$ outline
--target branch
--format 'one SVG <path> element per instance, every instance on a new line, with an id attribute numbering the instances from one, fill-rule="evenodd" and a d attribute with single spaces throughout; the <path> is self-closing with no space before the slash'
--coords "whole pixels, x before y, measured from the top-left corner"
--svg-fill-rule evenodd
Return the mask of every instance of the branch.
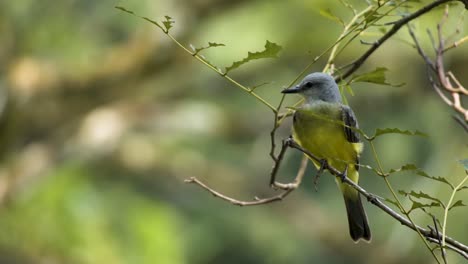
<path id="1" fill-rule="evenodd" d="M 397 21 L 392 23 L 393 27 L 384 35 L 380 39 L 376 40 L 368 50 L 360 57 L 350 64 L 351 68 L 342 75 L 337 76 L 335 80 L 337 83 L 347 78 L 358 69 L 359 69 L 366 60 L 387 40 L 392 36 L 403 26 L 407 24 L 411 21 L 428 12 L 434 8 L 448 2 L 453 1 L 461 1 L 459 0 L 439 0 L 431 3 L 425 6 L 412 14 L 405 17 Z"/>
<path id="2" fill-rule="evenodd" d="M 443 236 L 440 232 L 436 232 L 432 230 L 425 229 L 417 225 L 413 225 L 408 219 L 402 216 L 389 207 L 385 204 L 375 195 L 367 191 L 347 177 L 346 170 L 343 172 L 341 172 L 335 168 L 326 163 L 325 168 L 333 175 L 340 178 L 343 182 L 351 186 L 368 199 L 368 201 L 379 208 L 398 221 L 402 224 L 416 231 L 418 231 L 427 239 L 432 242 L 432 241 L 428 239 L 435 239 L 435 244 L 441 239 L 445 239 L 445 243 L 465 253 L 460 255 L 465 257 L 468 253 L 468 246 L 463 244 L 452 238 L 447 236 Z M 322 160 L 307 150 L 298 145 L 296 142 L 292 142 L 291 147 L 299 150 L 315 161 L 319 162 Z"/>
<path id="3" fill-rule="evenodd" d="M 449 11 L 448 6 L 447 6 L 443 17 L 437 26 L 437 33 L 438 39 L 437 44 L 429 32 L 433 46 L 435 57 L 433 62 L 424 51 L 421 46 L 411 26 L 409 24 L 408 27 L 409 33 L 419 54 L 424 60 L 430 71 L 428 71 L 428 77 L 431 85 L 440 97 L 447 105 L 451 107 L 463 117 L 456 115 L 454 117 L 464 130 L 468 132 L 468 109 L 462 105 L 462 98 L 468 95 L 468 90 L 460 82 L 451 71 L 446 72 L 444 66 L 444 55 L 449 49 L 445 47 L 447 39 L 443 37 L 442 30 L 444 23 L 448 19 Z M 455 35 L 460 31 L 456 30 Z M 453 44 L 449 47 L 455 46 Z"/>
<path id="4" fill-rule="evenodd" d="M 276 181 L 276 177 L 285 153 L 287 149 L 293 141 L 292 138 L 289 138 L 285 140 L 284 139 L 281 150 L 277 157 L 273 156 L 274 164 L 271 171 L 270 176 L 271 178 L 270 183 L 273 188 L 283 190 L 283 192 L 275 196 L 267 198 L 262 198 L 254 197 L 254 201 L 244 201 L 233 198 L 225 195 L 211 188 L 196 178 L 194 177 L 185 180 L 186 183 L 193 183 L 199 186 L 209 192 L 216 197 L 231 203 L 235 205 L 242 206 L 252 206 L 266 204 L 282 200 L 293 191 L 298 188 L 301 183 L 306 170 L 307 164 L 307 158 L 303 158 L 300 168 L 293 182 L 285 184 Z"/>
<path id="5" fill-rule="evenodd" d="M 265 204 L 277 201 L 280 201 L 299 186 L 304 175 L 305 169 L 305 164 L 307 164 L 307 159 L 303 159 L 301 168 L 298 173 L 295 179 L 292 183 L 286 184 L 276 183 L 275 178 L 280 164 L 288 147 L 297 149 L 306 155 L 307 157 L 320 163 L 324 169 L 328 170 L 333 175 L 340 178 L 343 182 L 351 186 L 364 196 L 365 196 L 370 203 L 376 206 L 401 223 L 401 224 L 421 233 L 427 240 L 438 244 L 440 240 L 444 239 L 447 247 L 452 249 L 456 252 L 468 259 L 468 246 L 448 236 L 443 236 L 440 232 L 429 229 L 425 229 L 417 225 L 413 224 L 406 218 L 402 216 L 385 204 L 375 195 L 367 191 L 347 177 L 346 171 L 342 172 L 333 167 L 327 162 L 323 162 L 323 160 L 302 147 L 291 138 L 289 138 L 283 141 L 282 148 L 275 162 L 271 172 L 271 178 L 272 186 L 284 190 L 284 192 L 276 196 L 262 199 L 255 197 L 254 201 L 242 201 L 227 196 L 209 187 L 194 177 L 186 180 L 187 183 L 193 183 L 201 187 L 215 196 L 236 205 L 243 206 L 248 206 Z"/>

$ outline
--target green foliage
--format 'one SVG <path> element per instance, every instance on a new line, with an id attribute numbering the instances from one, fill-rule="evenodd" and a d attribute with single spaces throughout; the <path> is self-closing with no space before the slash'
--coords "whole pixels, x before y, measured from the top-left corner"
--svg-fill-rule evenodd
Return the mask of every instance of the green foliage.
<path id="1" fill-rule="evenodd" d="M 443 205 L 442 201 L 428 194 L 421 191 L 418 192 L 420 193 L 416 193 L 415 191 L 406 192 L 402 190 L 399 190 L 399 193 L 406 196 L 410 196 L 416 198 L 422 198 L 434 201 L 435 202 L 440 205 Z"/>
<path id="2" fill-rule="evenodd" d="M 398 190 L 399 194 L 409 197 L 412 203 L 412 206 L 409 211 L 410 212 L 416 209 L 430 208 L 433 207 L 444 207 L 444 205 L 442 201 L 428 194 L 421 191 L 418 192 L 420 193 L 417 193 L 413 191 L 407 192 L 402 190 Z M 433 201 L 430 203 L 423 203 L 419 201 L 414 200 L 415 198 L 418 199 L 425 199 Z"/>
<path id="3" fill-rule="evenodd" d="M 377 128 L 375 131 L 373 136 L 369 137 L 366 138 L 370 141 L 371 141 L 378 137 L 382 135 L 389 134 L 398 134 L 410 136 L 415 136 L 428 137 L 428 135 L 427 134 L 417 130 L 415 131 L 406 130 L 402 130 L 398 128 Z"/>
<path id="4" fill-rule="evenodd" d="M 450 206 L 449 209 L 450 210 L 455 207 L 459 207 L 466 206 L 466 204 L 464 204 L 462 200 L 458 200 Z"/>
<path id="5" fill-rule="evenodd" d="M 357 75 L 353 75 L 349 81 L 348 80 L 348 84 L 350 84 L 358 82 L 364 82 L 390 86 L 397 87 L 403 86 L 404 84 L 405 83 L 396 84 L 392 84 L 387 82 L 385 74 L 388 70 L 387 68 L 383 67 L 377 67 L 376 69 L 370 72 L 365 73 Z"/>
<path id="6" fill-rule="evenodd" d="M 268 58 L 277 58 L 278 53 L 281 51 L 282 47 L 279 45 L 275 43 L 271 42 L 267 40 L 265 45 L 265 49 L 263 51 L 257 52 L 248 52 L 248 53 L 247 57 L 239 61 L 237 61 L 233 62 L 231 66 L 226 67 L 225 72 L 225 74 L 243 65 L 244 64 L 249 62 L 253 60 Z"/>
<path id="7" fill-rule="evenodd" d="M 166 19 L 162 22 L 165 28 L 165 32 L 169 32 L 169 31 L 172 27 L 172 26 L 175 22 L 171 17 L 166 15 L 165 18 Z"/>
<path id="8" fill-rule="evenodd" d="M 202 51 L 210 48 L 225 46 L 225 44 L 213 42 L 208 42 L 208 46 L 198 48 L 191 46 L 193 51 L 194 51 L 194 54 L 197 54 Z"/>
<path id="9" fill-rule="evenodd" d="M 125 8 L 121 6 L 115 6 L 115 8 L 127 13 L 141 18 L 151 23 L 159 28 L 165 33 L 167 34 L 172 27 L 172 25 L 176 22 L 174 21 L 173 21 L 171 17 L 166 15 L 164 18 L 166 19 L 162 21 L 163 25 L 162 27 L 158 22 L 157 22 L 147 17 L 145 17 L 137 15 L 132 11 Z"/>
<path id="10" fill-rule="evenodd" d="M 453 189 L 453 185 L 446 179 L 444 177 L 432 176 L 430 175 L 420 168 L 413 164 L 407 164 L 397 169 L 391 169 L 389 172 L 389 174 L 396 173 L 394 172 L 410 171 L 415 173 L 416 175 L 421 176 L 427 178 L 431 180 L 437 181 L 448 185 L 449 186 Z"/>
<path id="11" fill-rule="evenodd" d="M 4 66 L 9 78 L 16 75 L 16 66 L 25 58 L 34 62 L 47 61 L 46 80 L 52 79 L 52 90 L 46 83 L 36 90 L 53 91 L 45 108 L 34 96 L 27 97 L 27 110 L 15 109 L 20 113 L 9 121 L 2 119 L 9 130 L 12 122 L 20 124 L 4 142 L 13 142 L 15 151 L 7 151 L 0 173 L 0 196 L 4 197 L 5 181 L 13 187 L 7 193 L 0 219 L 0 263 L 16 263 L 5 259 L 3 252 L 31 257 L 34 263 L 229 263 L 310 263 L 316 261 L 331 263 L 363 263 L 381 253 L 377 250 L 360 250 L 343 233 L 346 223 L 332 217 L 312 203 L 308 195 L 291 196 L 286 202 L 295 210 L 281 211 L 284 204 L 248 209 L 228 206 L 197 189 L 179 184 L 187 174 L 217 176 L 231 180 L 218 179 L 208 183 L 237 197 L 252 197 L 253 186 L 262 187 L 269 167 L 262 140 L 270 126 L 262 108 L 250 100 L 257 88 L 270 83 L 281 83 L 274 89 L 262 89 L 262 95 L 275 105 L 281 98 L 277 88 L 301 70 L 293 67 L 309 64 L 312 59 L 320 63 L 337 47 L 330 61 L 329 72 L 341 72 L 349 66 L 336 64 L 359 57 L 366 46 L 358 44 L 360 37 L 379 36 L 392 27 L 384 24 L 414 11 L 400 9 L 386 13 L 404 1 L 369 1 L 370 9 L 362 14 L 365 2 L 343 0 L 327 2 L 331 7 L 320 14 L 333 22 L 320 20 L 315 3 L 252 1 L 237 5 L 214 2 L 207 6 L 190 1 L 136 1 L 126 8 L 115 7 L 125 13 L 154 15 L 175 14 L 190 21 L 173 36 L 174 20 L 168 16 L 153 20 L 147 17 L 139 17 L 158 27 L 162 36 L 174 41 L 175 50 L 159 44 L 139 22 L 115 15 L 116 11 L 97 1 L 25 1 L 5 1 L 0 12 L 0 25 L 2 45 L 0 54 L 6 54 Z M 218 89 L 220 76 L 195 69 L 195 77 L 187 73 L 187 60 L 176 55 L 185 49 L 187 59 L 191 56 L 216 69 L 217 74 L 224 75 L 222 71 L 199 54 L 208 49 L 225 45 L 214 41 L 191 49 L 174 38 L 188 42 L 216 38 L 235 43 L 232 49 L 251 50 L 249 39 L 271 39 L 273 30 L 276 42 L 289 44 L 288 55 L 279 63 L 262 65 L 255 71 L 236 75 L 238 88 L 247 87 L 248 96 Z M 432 168 L 447 165 L 446 157 L 459 155 L 456 132 L 433 127 L 449 127 L 449 122 L 438 116 L 439 123 L 432 122 L 410 123 L 414 119 L 393 115 L 394 109 L 383 105 L 375 116 L 369 103 L 386 94 L 385 89 L 376 89 L 375 94 L 357 94 L 352 103 L 363 127 L 378 127 L 418 125 L 431 132 L 431 149 L 438 149 L 445 157 L 431 153 L 417 144 L 408 144 L 406 161 L 431 162 Z M 122 135 L 98 163 L 93 152 L 80 145 L 75 133 L 95 111 L 103 107 L 118 111 L 123 104 L 125 113 Z M 22 171 L 32 171 L 38 162 L 30 157 L 24 165 L 21 158 L 29 142 L 50 146 L 58 155 L 47 161 L 51 174 L 22 177 Z M 394 99 L 405 98 L 400 105 L 410 114 L 421 113 L 422 119 L 439 115 L 444 111 L 427 96 L 430 107 L 408 103 L 431 91 L 422 88 L 406 94 L 402 88 Z M 428 263 L 420 251 L 414 250 L 409 254 L 396 256 L 389 262 Z M 172 110 L 186 107 L 193 100 L 203 107 L 218 106 L 209 111 L 188 111 L 189 115 L 171 115 Z M 406 197 L 413 202 L 412 209 L 428 209 L 434 202 L 417 193 Z M 85 65 L 78 67 L 62 66 L 60 59 L 84 58 L 98 69 Z M 85 153 L 86 162 L 96 162 L 98 166 L 69 166 L 63 163 L 81 159 L 81 155 L 60 155 L 64 153 Z M 381 148 L 378 158 L 384 163 L 401 152 L 401 148 Z M 395 55 L 381 53 L 364 64 L 374 69 Z M 193 132 L 185 123 L 205 130 L 215 122 L 221 124 L 208 135 L 193 137 Z M 451 234 L 463 230 L 463 217 L 454 217 L 449 221 Z M 362 177 L 369 192 L 380 188 L 379 177 Z M 390 129 L 378 129 L 373 137 L 390 133 L 416 136 L 417 132 Z M 385 227 L 391 220 L 372 222 L 375 236 L 385 236 Z M 349 25 L 336 42 L 329 43 L 337 28 L 334 22 Z M 37 72 L 29 65 L 19 73 L 34 81 Z M 334 203 L 336 192 L 326 192 L 315 198 Z M 397 183 L 407 186 L 418 179 L 414 177 L 400 177 Z M 368 83 L 391 82 L 376 75 L 368 77 Z M 330 46 L 321 55 L 314 58 L 306 56 L 325 46 Z M 62 74 L 62 69 L 73 73 L 82 69 L 86 74 L 71 77 Z M 296 19 L 279 19 L 286 8 Z M 404 58 L 409 67 L 416 65 L 414 55 Z M 288 128 L 282 126 L 276 138 L 287 136 Z M 341 88 L 354 95 L 351 85 L 341 82 Z M 384 171 L 367 165 L 361 165 L 385 177 Z M 290 167 L 282 167 L 286 177 L 296 173 Z M 318 71 L 320 67 L 313 63 L 303 72 Z M 368 163 L 371 158 L 368 148 L 361 162 Z M 241 29 L 242 38 L 233 37 L 232 30 Z M 404 75 L 406 67 L 395 67 L 395 73 Z M 402 169 L 429 175 L 415 167 Z M 463 206 L 465 202 L 453 200 L 453 207 Z M 2 178 L 11 168 L 14 172 L 11 178 Z M 385 201 L 400 207 L 395 197 Z M 341 17 L 344 7 L 354 13 Z M 466 195 L 467 186 L 460 185 L 461 195 Z M 44 109 L 56 109 L 52 114 L 43 114 Z M 220 34 L 210 34 L 216 28 L 222 28 Z M 71 21 L 87 18 L 74 26 Z M 368 210 L 370 221 L 376 210 Z M 345 19 L 357 14 L 355 21 Z M 241 86 L 243 82 L 260 85 Z M 309 190 L 303 184 L 299 192 Z M 225 60 L 224 66 L 235 64 Z M 53 120 L 62 114 L 65 119 Z M 170 8 L 181 8 L 174 13 Z M 43 8 L 53 4 L 53 9 Z M 318 20 L 325 22 L 315 26 Z"/>

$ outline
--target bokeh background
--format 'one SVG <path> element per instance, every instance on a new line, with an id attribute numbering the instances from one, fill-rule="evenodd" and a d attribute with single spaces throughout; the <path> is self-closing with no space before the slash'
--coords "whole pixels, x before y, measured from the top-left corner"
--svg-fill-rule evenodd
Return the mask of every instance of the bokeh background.
<path id="1" fill-rule="evenodd" d="M 302 186 L 284 201 L 259 207 L 240 208 L 219 200 L 194 185 L 183 184 L 184 179 L 195 176 L 222 192 L 244 200 L 276 194 L 267 186 L 272 162 L 268 156 L 272 114 L 267 108 L 193 59 L 170 41 L 160 30 L 149 23 L 115 9 L 114 5 L 120 5 L 155 20 L 169 14 L 176 22 L 171 32 L 183 43 L 201 46 L 210 41 L 221 42 L 227 46 L 208 50 L 203 54 L 218 66 L 225 66 L 244 57 L 248 51 L 261 51 L 267 39 L 284 46 L 279 58 L 255 61 L 232 72 L 233 78 L 248 86 L 270 82 L 256 90 L 272 104 L 278 104 L 281 90 L 317 55 L 332 43 L 340 33 L 340 25 L 319 15 L 319 10 L 329 8 L 337 15 L 349 19 L 351 14 L 336 1 L 287 1 L 153 0 L 125 1 L 63 0 L 0 1 L 0 263 L 275 263 L 429 263 L 434 262 L 418 236 L 369 204 L 365 204 L 373 234 L 372 244 L 353 244 L 348 234 L 344 205 L 332 177 L 323 175 L 317 193 L 313 187 L 313 169 L 309 167 Z M 366 62 L 360 71 L 365 72 L 379 66 L 389 68 L 388 82 L 407 84 L 401 87 L 360 84 L 353 86 L 354 96 L 346 95 L 366 133 L 371 134 L 376 128 L 395 127 L 426 132 L 428 138 L 397 135 L 383 136 L 375 142 L 385 170 L 413 162 L 431 175 L 442 176 L 455 183 L 464 177 L 463 166 L 456 161 L 468 157 L 466 132 L 451 118 L 453 111 L 442 102 L 429 85 L 424 63 L 411 46 L 406 28 L 402 30 Z M 410 173 L 400 173 L 390 177 L 395 189 L 423 191 L 447 201 L 449 197 L 449 188 Z M 446 55 L 446 66 L 467 85 L 468 45 L 462 45 Z M 468 244 L 467 208 L 459 207 L 450 212 L 448 224 L 448 234 Z M 379 196 L 390 197 L 383 181 L 369 170 L 361 170 L 361 185 Z M 433 29 L 444 9 L 440 8 L 414 23 L 425 47 L 431 47 L 424 29 Z M 299 165 L 301 154 L 291 150 L 279 175 L 284 182 L 292 179 Z M 368 47 L 355 42 L 336 62 L 343 65 L 360 55 Z M 453 28 L 463 7 L 456 3 L 451 10 L 447 34 Z M 414 219 L 422 226 L 433 223 L 424 213 L 414 212 Z M 368 147 L 361 163 L 376 166 Z M 289 136 L 289 121 L 278 131 L 278 139 Z M 371 41 L 378 37 L 379 30 L 364 36 L 360 39 Z M 310 71 L 320 71 L 326 62 L 320 59 Z M 463 263 L 463 258 L 449 253 L 451 263 Z M 366 1 L 351 1 L 358 8 L 364 8 Z M 467 200 L 468 192 L 463 191 L 456 198 Z M 467 22 L 462 22 L 460 38 L 465 33 Z M 298 99 L 291 95 L 286 104 L 290 105 Z M 440 208 L 433 211 L 440 218 Z"/>

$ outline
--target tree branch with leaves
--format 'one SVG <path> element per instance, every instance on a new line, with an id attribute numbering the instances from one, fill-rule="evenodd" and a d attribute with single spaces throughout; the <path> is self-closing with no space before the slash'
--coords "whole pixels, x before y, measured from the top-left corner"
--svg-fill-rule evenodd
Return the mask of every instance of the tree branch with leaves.
<path id="1" fill-rule="evenodd" d="M 376 168 L 366 165 L 358 165 L 372 171 L 381 178 L 392 195 L 392 199 L 383 199 L 352 182 L 347 176 L 345 171 L 340 171 L 301 147 L 290 138 L 282 141 L 281 150 L 277 151 L 276 132 L 286 118 L 292 115 L 294 108 L 301 104 L 302 99 L 289 107 L 284 107 L 284 94 L 276 104 L 270 102 L 255 92 L 262 85 L 250 87 L 243 85 L 231 77 L 230 73 L 252 60 L 271 58 L 276 58 L 281 50 L 281 46 L 267 40 L 263 51 L 249 52 L 245 58 L 234 62 L 229 66 L 221 69 L 206 59 L 201 53 L 208 49 L 225 45 L 221 43 L 209 42 L 204 48 L 181 44 L 170 32 L 174 22 L 172 18 L 166 15 L 162 23 L 139 15 L 119 5 L 117 9 L 144 19 L 156 26 L 170 39 L 185 52 L 213 71 L 272 111 L 273 115 L 273 122 L 270 134 L 270 150 L 269 154 L 273 161 L 273 166 L 270 172 L 270 183 L 272 188 L 281 190 L 279 194 L 264 198 L 256 197 L 252 200 L 244 201 L 230 197 L 210 187 L 199 179 L 192 177 L 185 182 L 195 184 L 217 197 L 235 205 L 244 206 L 255 206 L 280 201 L 300 186 L 309 158 L 322 164 L 316 175 L 316 183 L 322 173 L 326 170 L 357 190 L 374 205 L 402 224 L 415 231 L 437 263 L 446 262 L 446 249 L 449 249 L 468 259 L 468 246 L 448 236 L 446 232 L 448 211 L 465 204 L 460 200 L 455 201 L 455 195 L 460 191 L 468 188 L 466 184 L 468 177 L 468 160 L 461 160 L 467 174 L 459 183 L 454 184 L 442 177 L 431 176 L 413 164 L 407 164 L 395 169 L 385 170 L 377 152 L 374 142 L 383 135 L 394 134 L 413 136 L 427 136 L 422 132 L 391 128 L 377 129 L 372 136 L 368 136 L 364 131 L 357 129 L 370 146 L 374 158 L 377 164 Z M 323 71 L 334 75 L 336 81 L 340 84 L 345 102 L 344 89 L 352 92 L 351 85 L 362 82 L 384 85 L 400 86 L 402 84 L 389 84 L 385 77 L 386 68 L 380 67 L 370 72 L 355 74 L 372 54 L 404 26 L 437 7 L 452 2 L 461 2 L 468 6 L 467 1 L 443 0 L 434 1 L 409 14 L 405 14 L 398 20 L 391 22 L 382 22 L 391 15 L 400 15 L 407 5 L 414 1 L 409 0 L 393 1 L 389 0 L 377 1 L 368 1 L 368 6 L 359 11 L 345 0 L 341 0 L 343 7 L 349 9 L 353 17 L 347 22 L 327 10 L 320 12 L 326 17 L 342 25 L 342 31 L 334 43 L 317 56 L 313 58 L 287 87 L 291 86 L 307 73 L 312 66 L 321 58 L 328 56 Z M 434 63 L 424 54 L 413 33 L 410 29 L 417 48 L 426 61 L 430 69 L 437 74 L 438 84 L 433 80 L 433 87 L 447 103 L 466 117 L 466 110 L 455 96 L 466 95 L 466 90 L 451 73 L 445 73 L 442 62 L 442 55 L 448 50 L 457 46 L 467 39 L 463 38 L 447 47 L 442 40 L 437 49 L 437 58 Z M 391 175 L 403 171 L 410 172 L 433 181 L 445 184 L 451 188 L 452 192 L 448 202 L 444 203 L 442 200 L 422 192 L 395 190 L 390 181 Z M 370 42 L 361 41 L 361 45 L 370 45 L 369 49 L 352 62 L 344 65 L 336 65 L 337 58 L 355 41 L 364 33 L 379 27 L 382 34 L 377 40 Z M 295 178 L 291 183 L 281 183 L 276 180 L 281 163 L 288 148 L 296 148 L 304 154 L 302 161 Z M 417 225 L 411 214 L 417 209 L 427 212 L 434 220 L 434 226 L 427 229 Z M 442 223 L 425 210 L 433 207 L 440 207 L 444 209 L 444 218 Z M 451 93 L 453 100 L 445 100 L 447 97 L 441 95 L 439 85 Z M 406 209 L 399 194 L 411 201 L 411 207 Z M 436 248 L 442 252 L 439 258 L 435 252 Z M 429 200 L 429 204 L 420 200 Z M 393 210 L 389 205 L 396 206 Z"/>

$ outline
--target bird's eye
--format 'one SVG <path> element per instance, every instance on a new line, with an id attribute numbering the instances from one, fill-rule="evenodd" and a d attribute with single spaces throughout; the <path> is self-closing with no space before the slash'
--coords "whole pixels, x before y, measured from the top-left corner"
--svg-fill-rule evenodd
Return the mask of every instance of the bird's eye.
<path id="1" fill-rule="evenodd" d="M 312 82 L 308 82 L 303 85 L 307 88 L 311 88 L 313 86 Z"/>

